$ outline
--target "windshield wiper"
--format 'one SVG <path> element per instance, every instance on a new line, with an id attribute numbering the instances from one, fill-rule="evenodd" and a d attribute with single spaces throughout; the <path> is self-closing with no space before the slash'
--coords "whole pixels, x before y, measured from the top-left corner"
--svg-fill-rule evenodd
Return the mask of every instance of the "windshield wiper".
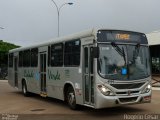
<path id="1" fill-rule="evenodd" d="M 140 48 L 140 44 L 139 43 L 135 46 L 135 50 L 133 56 L 133 62 L 135 63 L 136 58 L 138 57 Z"/>
<path id="2" fill-rule="evenodd" d="M 126 65 L 127 64 L 126 59 L 126 57 L 123 46 L 122 49 L 116 44 L 113 42 L 111 42 L 111 44 L 118 53 L 120 55 L 123 57 L 125 64 Z"/>

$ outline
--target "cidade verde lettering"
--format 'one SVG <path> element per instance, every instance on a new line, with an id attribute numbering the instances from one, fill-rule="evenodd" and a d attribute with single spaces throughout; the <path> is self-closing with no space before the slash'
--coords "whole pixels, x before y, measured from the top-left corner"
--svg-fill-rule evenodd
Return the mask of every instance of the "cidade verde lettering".
<path id="1" fill-rule="evenodd" d="M 24 70 L 24 77 L 26 77 L 33 78 L 34 76 L 34 75 L 33 71 L 28 70 Z"/>
<path id="2" fill-rule="evenodd" d="M 52 73 L 52 71 L 48 70 L 48 75 L 49 79 L 56 80 L 60 80 L 60 75 L 58 71 L 56 73 Z"/>

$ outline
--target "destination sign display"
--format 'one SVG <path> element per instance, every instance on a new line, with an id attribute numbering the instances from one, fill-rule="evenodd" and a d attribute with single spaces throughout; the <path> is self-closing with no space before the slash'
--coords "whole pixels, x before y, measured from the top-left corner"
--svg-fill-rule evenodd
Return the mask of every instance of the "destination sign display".
<path id="1" fill-rule="evenodd" d="M 113 30 L 99 30 L 97 34 L 98 42 L 122 42 L 133 43 L 148 44 L 145 34 L 140 33 L 136 32 L 125 31 Z"/>
<path id="2" fill-rule="evenodd" d="M 130 40 L 130 34 L 115 34 L 115 37 L 118 41 L 118 39 L 121 40 Z"/>

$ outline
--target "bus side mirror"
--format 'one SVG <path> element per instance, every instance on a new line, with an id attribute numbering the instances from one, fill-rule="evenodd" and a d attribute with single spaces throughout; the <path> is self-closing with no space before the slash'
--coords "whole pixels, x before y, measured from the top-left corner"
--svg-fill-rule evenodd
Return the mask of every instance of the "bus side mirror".
<path id="1" fill-rule="evenodd" d="M 93 57 L 95 58 L 99 58 L 99 47 L 93 47 Z"/>

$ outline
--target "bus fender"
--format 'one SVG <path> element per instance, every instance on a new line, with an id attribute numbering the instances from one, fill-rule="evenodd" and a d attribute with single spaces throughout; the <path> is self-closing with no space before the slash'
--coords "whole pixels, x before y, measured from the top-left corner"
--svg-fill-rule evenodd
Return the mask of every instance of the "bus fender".
<path id="1" fill-rule="evenodd" d="M 73 83 L 70 81 L 66 81 L 64 84 L 63 88 L 63 92 L 64 96 L 63 94 L 64 98 L 64 101 L 66 101 L 66 93 L 69 86 L 70 88 L 70 85 L 73 89 L 75 93 L 75 88 Z M 76 99 L 76 96 L 75 97 Z"/>

